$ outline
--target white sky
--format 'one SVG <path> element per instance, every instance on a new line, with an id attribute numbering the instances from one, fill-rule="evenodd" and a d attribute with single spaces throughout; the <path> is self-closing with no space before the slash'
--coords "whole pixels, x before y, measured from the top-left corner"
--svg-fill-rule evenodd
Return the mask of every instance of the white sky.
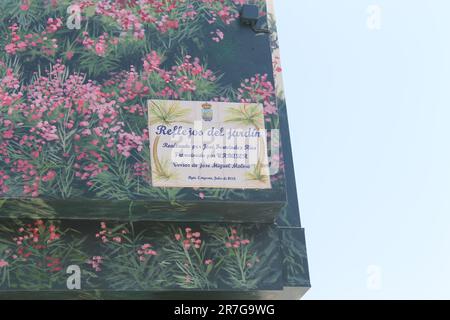
<path id="1" fill-rule="evenodd" d="M 275 0 L 290 122 L 303 225 L 306 229 L 312 288 L 305 298 L 347 298 L 450 298 L 450 7 L 450 0 Z M 373 4 L 370 21 L 368 9 Z M 378 24 L 376 10 L 381 10 Z"/>

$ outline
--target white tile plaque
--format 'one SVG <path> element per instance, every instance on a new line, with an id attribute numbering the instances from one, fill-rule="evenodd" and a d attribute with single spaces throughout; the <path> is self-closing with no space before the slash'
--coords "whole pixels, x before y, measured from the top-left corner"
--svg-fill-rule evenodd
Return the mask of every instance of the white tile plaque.
<path id="1" fill-rule="evenodd" d="M 212 102 L 161 100 L 149 100 L 148 105 L 151 164 L 152 168 L 152 184 L 157 187 L 227 188 L 240 189 L 267 189 L 271 188 L 268 163 L 267 136 L 264 124 L 263 106 L 261 104 L 247 103 Z"/>

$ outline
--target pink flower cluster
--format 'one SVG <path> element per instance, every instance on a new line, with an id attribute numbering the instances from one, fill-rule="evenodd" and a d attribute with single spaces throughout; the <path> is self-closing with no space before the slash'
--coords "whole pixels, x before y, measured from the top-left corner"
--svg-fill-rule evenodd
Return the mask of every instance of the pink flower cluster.
<path id="1" fill-rule="evenodd" d="M 11 68 L 7 68 L 6 64 L 0 60 L 0 107 L 10 107 L 19 102 L 23 96 L 23 92 L 18 92 L 20 88 L 20 84 L 18 79 Z M 10 121 L 2 123 L 7 127 L 13 123 Z M 0 120 L 2 119 L 0 115 Z"/>
<path id="2" fill-rule="evenodd" d="M 134 175 L 137 177 L 141 177 L 148 181 L 150 180 L 150 164 L 147 162 L 138 163 L 140 162 L 134 164 Z"/>
<path id="3" fill-rule="evenodd" d="M 66 257 L 60 255 L 61 243 L 58 242 L 63 235 L 52 221 L 37 220 L 17 227 L 17 233 L 12 238 L 14 244 L 9 248 L 4 251 L 4 255 L 0 261 L 0 268 L 6 267 L 10 265 L 14 267 L 19 266 L 25 262 L 27 267 L 32 264 L 39 270 L 50 273 L 57 273 L 63 270 Z"/>
<path id="4" fill-rule="evenodd" d="M 106 56 L 108 48 L 112 45 L 113 46 L 117 45 L 119 41 L 118 38 L 112 37 L 110 37 L 106 32 L 101 35 L 96 39 L 94 39 L 90 38 L 88 32 L 84 31 L 86 32 L 83 32 L 83 37 L 82 44 L 85 48 L 90 50 L 94 52 L 98 56 L 102 57 Z"/>
<path id="5" fill-rule="evenodd" d="M 102 270 L 101 267 L 104 261 L 103 262 L 103 257 L 99 256 L 94 256 L 86 262 L 87 264 L 91 265 L 91 266 L 96 272 L 100 272 Z"/>
<path id="6" fill-rule="evenodd" d="M 206 5 L 210 15 L 208 19 L 208 23 L 213 24 L 219 19 L 224 23 L 228 25 L 234 21 L 240 16 L 233 4 L 240 5 L 244 4 L 246 0 L 234 0 L 230 1 L 222 0 L 201 0 Z"/>
<path id="7" fill-rule="evenodd" d="M 63 22 L 61 18 L 49 18 L 47 21 L 47 29 L 46 27 L 47 33 L 55 33 L 62 28 L 63 24 Z"/>
<path id="8" fill-rule="evenodd" d="M 6 130 L 0 133 L 7 139 L 12 139 L 25 149 L 27 153 L 37 160 L 46 148 L 60 149 L 64 158 L 76 154 L 76 162 L 73 168 L 76 172 L 75 176 L 87 182 L 102 172 L 109 169 L 101 152 L 106 152 L 113 156 L 118 153 L 126 157 L 131 156 L 132 151 L 141 152 L 149 133 L 145 129 L 140 133 L 127 131 L 124 123 L 119 121 L 122 110 L 143 114 L 143 108 L 135 105 L 124 107 L 117 103 L 116 97 L 103 91 L 104 87 L 96 85 L 89 81 L 84 84 L 84 76 L 76 74 L 67 75 L 66 67 L 58 63 L 52 67 L 47 76 L 43 75 L 34 79 L 33 83 L 25 88 L 26 96 L 26 102 L 21 100 L 9 106 L 8 114 L 15 115 L 9 119 L 3 119 L 0 113 L 0 121 L 6 125 Z M 55 177 L 55 172 L 39 172 L 33 163 L 26 159 L 14 161 L 12 172 L 21 173 L 25 184 L 24 193 L 38 196 L 40 182 L 51 182 Z M 0 152 L 7 164 L 10 160 L 8 149 L 8 142 L 0 141 Z M 17 88 L 9 70 L 0 82 L 4 83 Z M 67 139 L 68 135 L 71 139 L 69 144 Z M 19 131 L 14 136 L 14 130 Z M 69 150 L 68 145 L 72 146 Z"/>
<path id="9" fill-rule="evenodd" d="M 12 105 L 15 103 L 22 97 L 22 93 L 15 94 L 11 94 L 7 91 L 4 89 L 0 87 L 0 106 L 7 107 L 11 106 Z"/>
<path id="10" fill-rule="evenodd" d="M 185 93 L 194 93 L 197 89 L 197 83 L 201 81 L 208 82 L 213 82 L 217 79 L 213 72 L 201 65 L 199 58 L 193 58 L 187 55 L 177 64 L 166 70 L 161 66 L 163 58 L 154 51 L 143 58 L 143 70 L 142 74 L 138 74 L 133 66 L 129 71 L 123 72 L 105 83 L 105 87 L 116 87 L 120 90 L 110 93 L 111 97 L 116 99 L 120 103 L 135 102 L 137 98 L 153 95 L 168 98 L 178 98 Z M 143 114 L 142 109 L 133 104 L 130 108 L 129 106 L 124 110 L 136 111 Z M 156 84 L 162 84 L 164 88 L 158 92 L 153 89 Z"/>
<path id="11" fill-rule="evenodd" d="M 38 173 L 34 165 L 32 165 L 29 161 L 25 160 L 21 160 L 19 159 L 14 162 L 10 172 L 15 173 L 21 173 L 22 178 L 25 183 L 23 189 L 23 193 L 26 195 L 30 195 L 33 197 L 39 197 L 39 187 L 41 182 L 50 182 L 55 179 L 57 173 L 53 170 L 49 170 L 42 176 L 38 176 Z"/>
<path id="12" fill-rule="evenodd" d="M 18 229 L 19 235 L 13 238 L 17 245 L 22 245 L 25 240 L 30 240 L 34 243 L 39 243 L 41 240 L 45 243 L 50 243 L 56 240 L 60 239 L 60 235 L 56 228 L 56 226 L 50 223 L 49 223 L 48 227 L 42 220 L 38 220 L 31 224 L 27 224 L 26 228 L 22 227 Z"/>
<path id="13" fill-rule="evenodd" d="M 20 3 L 19 9 L 23 11 L 28 11 L 30 6 L 30 5 L 29 1 L 31 0 L 21 0 L 21 5 Z"/>
<path id="14" fill-rule="evenodd" d="M 175 31 L 182 30 L 189 23 L 197 23 L 205 20 L 210 24 L 221 23 L 227 25 L 231 24 L 239 17 L 238 6 L 244 4 L 246 0 L 201 0 L 197 1 L 175 0 L 120 0 L 116 1 L 106 0 L 78 0 L 77 3 L 82 11 L 93 10 L 95 14 L 119 26 L 120 33 L 117 37 L 104 33 L 94 39 L 86 31 L 82 32 L 80 42 L 86 49 L 91 50 L 100 57 L 107 55 L 109 47 L 130 36 L 137 40 L 145 40 L 145 28 L 154 29 L 163 35 Z M 58 48 L 57 40 L 49 35 L 54 35 L 64 27 L 63 18 L 59 17 L 52 17 L 47 20 L 46 29 L 39 33 L 20 34 L 18 24 L 10 25 L 10 41 L 5 47 L 6 52 L 11 55 L 28 50 L 38 50 L 46 56 L 54 56 Z M 212 40 L 219 43 L 224 37 L 224 32 L 218 29 L 212 33 Z M 21 11 L 28 11 L 30 7 L 29 0 L 22 0 Z M 66 54 L 66 58 L 70 61 L 73 56 L 74 52 L 70 49 Z M 57 0 L 51 0 L 52 7 L 57 7 Z"/>
<path id="15" fill-rule="evenodd" d="M 39 195 L 38 191 L 40 178 L 36 170 L 35 166 L 28 161 L 19 159 L 13 163 L 13 167 L 11 169 L 11 173 L 17 173 L 21 174 L 21 176 L 25 184 L 24 185 L 23 193 L 27 195 L 31 195 L 32 197 L 36 197 Z"/>
<path id="16" fill-rule="evenodd" d="M 29 49 L 40 49 L 41 54 L 48 56 L 54 56 L 58 48 L 57 39 L 55 38 L 49 38 L 49 33 L 47 30 L 57 30 L 55 32 L 60 28 L 59 21 L 54 22 L 53 20 L 47 27 L 46 31 L 42 31 L 41 33 L 27 33 L 22 36 L 19 32 L 19 24 L 14 24 L 9 27 L 10 33 L 10 41 L 5 47 L 5 52 L 11 55 L 14 55 L 18 52 L 23 52 Z"/>
<path id="17" fill-rule="evenodd" d="M 279 56 L 274 56 L 273 59 L 273 68 L 275 73 L 278 74 L 282 73 L 281 60 Z"/>
<path id="18" fill-rule="evenodd" d="M 30 8 L 30 4 L 31 0 L 20 0 L 20 4 L 19 9 L 22 11 L 28 11 Z M 59 0 L 48 0 L 41 3 L 38 5 L 51 5 L 51 8 L 56 8 Z M 87 0 L 83 0 L 85 1 Z"/>
<path id="19" fill-rule="evenodd" d="M 157 28 L 161 33 L 166 33 L 170 30 L 173 29 L 175 30 L 179 28 L 179 22 L 176 20 L 174 20 L 170 19 L 168 15 L 163 15 L 161 19 L 160 20 L 156 22 Z"/>
<path id="20" fill-rule="evenodd" d="M 222 30 L 218 29 L 216 31 L 209 33 L 212 35 L 212 39 L 213 41 L 218 43 L 224 39 L 224 34 Z"/>
<path id="21" fill-rule="evenodd" d="M 136 6 L 136 1 L 117 1 L 113 2 L 106 0 L 101 0 L 97 5 L 96 9 L 96 13 L 110 18 L 119 24 L 124 32 L 131 32 L 136 39 L 143 39 L 145 36 L 145 31 L 143 27 L 142 20 L 139 16 L 135 15 L 132 10 L 126 8 L 128 7 L 132 8 Z"/>
<path id="22" fill-rule="evenodd" d="M 110 18 L 119 24 L 121 29 L 124 34 L 130 34 L 137 39 L 143 39 L 145 35 L 144 25 L 152 26 L 162 34 L 179 29 L 181 22 L 192 20 L 197 16 L 197 12 L 193 5 L 188 1 L 182 0 L 147 0 L 117 1 L 113 2 L 108 0 L 100 0 L 96 6 L 96 13 Z"/>
<path id="23" fill-rule="evenodd" d="M 205 261 L 205 265 L 211 265 L 215 262 L 211 259 L 206 259 Z"/>
<path id="24" fill-rule="evenodd" d="M 36 250 L 42 250 L 46 249 L 49 244 L 56 241 L 60 239 L 61 235 L 57 229 L 55 225 L 50 222 L 45 223 L 41 220 L 37 220 L 32 224 L 28 224 L 18 229 L 18 236 L 13 237 L 13 241 L 17 244 L 17 252 L 13 255 L 13 259 L 22 258 L 20 259 L 26 260 L 36 252 Z M 54 267 L 57 265 L 55 263 L 50 267 Z M 60 271 L 58 270 L 52 270 L 55 271 Z"/>
<path id="25" fill-rule="evenodd" d="M 46 256 L 45 259 L 47 261 L 47 265 L 46 263 L 47 268 L 50 268 L 49 272 L 58 272 L 62 270 L 61 260 L 62 259 L 49 256 Z"/>
<path id="26" fill-rule="evenodd" d="M 120 235 L 117 234 L 112 232 L 112 230 L 108 228 L 105 222 L 101 222 L 100 227 L 101 225 L 101 230 L 97 233 L 96 233 L 95 237 L 99 239 L 104 243 L 108 243 L 110 242 L 120 244 L 124 241 L 122 236 L 128 233 L 125 229 L 124 229 L 120 231 Z"/>
<path id="27" fill-rule="evenodd" d="M 237 249 L 241 247 L 242 246 L 246 246 L 250 244 L 251 243 L 250 240 L 246 239 L 241 239 L 240 235 L 239 237 L 237 229 L 233 228 L 232 228 L 228 237 L 228 241 L 225 243 L 225 247 L 228 248 L 232 248 Z"/>
<path id="28" fill-rule="evenodd" d="M 130 71 L 123 72 L 118 75 L 111 80 L 106 83 L 106 85 L 115 85 L 117 82 L 117 99 L 119 103 L 124 103 L 135 100 L 137 98 L 148 96 L 150 92 L 150 86 L 144 85 L 142 77 L 137 73 L 134 66 L 131 66 Z M 133 105 L 127 109 L 132 113 L 136 111 L 141 114 L 143 111 L 143 109 L 137 105 Z"/>
<path id="29" fill-rule="evenodd" d="M 92 1 L 82 0 L 80 6 L 83 10 L 89 7 L 94 7 L 96 14 L 110 18 L 112 22 L 118 24 L 122 33 L 121 38 L 129 35 L 140 40 L 144 39 L 146 26 L 154 28 L 161 34 L 165 34 L 175 30 L 180 30 L 185 23 L 196 20 L 200 17 L 199 13 L 207 13 L 206 21 L 211 24 L 215 23 L 219 20 L 223 23 L 229 25 L 239 17 L 237 6 L 244 4 L 246 0 L 202 0 L 194 2 L 183 0 L 124 0 L 114 1 L 108 0 Z M 217 39 L 223 38 L 223 34 L 220 30 L 217 34 Z"/>
<path id="30" fill-rule="evenodd" d="M 264 113 L 267 115 L 277 114 L 277 110 L 275 102 L 275 94 L 274 87 L 271 81 L 268 80 L 268 75 L 266 74 L 262 75 L 258 74 L 249 79 L 245 79 L 238 90 L 238 98 L 241 102 L 252 103 L 263 103 L 264 107 Z"/>
<path id="31" fill-rule="evenodd" d="M 191 248 L 200 249 L 202 244 L 201 236 L 201 232 L 193 232 L 191 228 L 187 227 L 189 228 L 185 228 L 185 233 L 184 235 L 181 231 L 174 236 L 176 240 L 180 242 L 185 250 L 189 250 Z"/>
<path id="32" fill-rule="evenodd" d="M 194 92 L 197 90 L 196 81 L 201 80 L 213 82 L 216 80 L 216 77 L 212 71 L 204 68 L 200 63 L 199 58 L 194 58 L 193 61 L 191 56 L 187 55 L 181 63 L 172 67 L 172 70 L 167 74 L 170 76 L 169 81 L 172 85 L 170 88 L 166 87 L 166 91 L 161 92 L 161 96 L 162 95 L 167 97 L 171 95 L 175 98 L 179 98 L 179 95 L 185 92 Z"/>
<path id="33" fill-rule="evenodd" d="M 140 153 L 143 149 L 143 137 L 139 136 L 134 133 L 120 132 L 119 135 L 117 147 L 118 153 L 126 157 L 132 156 L 131 155 L 131 151 L 135 149 Z"/>
<path id="34" fill-rule="evenodd" d="M 140 261 L 142 262 L 146 261 L 149 257 L 158 255 L 156 251 L 152 249 L 152 245 L 150 244 L 143 244 L 137 251 L 137 253 Z"/>

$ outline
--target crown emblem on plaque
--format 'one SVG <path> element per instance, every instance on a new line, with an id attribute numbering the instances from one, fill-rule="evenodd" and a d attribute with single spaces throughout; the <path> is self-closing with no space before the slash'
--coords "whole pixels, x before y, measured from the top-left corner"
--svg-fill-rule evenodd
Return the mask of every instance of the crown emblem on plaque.
<path id="1" fill-rule="evenodd" d="M 213 112 L 212 105 L 208 103 L 204 103 L 203 105 L 202 103 L 202 118 L 204 121 L 208 121 L 208 122 L 213 120 Z"/>

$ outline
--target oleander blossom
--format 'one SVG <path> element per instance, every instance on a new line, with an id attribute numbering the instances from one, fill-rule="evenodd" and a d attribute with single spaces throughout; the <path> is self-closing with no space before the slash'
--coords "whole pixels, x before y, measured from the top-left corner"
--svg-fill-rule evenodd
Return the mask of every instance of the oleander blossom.
<path id="1" fill-rule="evenodd" d="M 119 245 L 123 243 L 125 239 L 124 240 L 124 235 L 128 234 L 128 230 L 124 229 L 114 231 L 113 228 L 109 228 L 106 223 L 107 222 L 101 222 L 100 225 L 101 229 L 95 234 L 96 239 L 100 239 L 103 244 L 115 244 Z"/>
<path id="2" fill-rule="evenodd" d="M 196 249 L 200 249 L 202 245 L 201 233 L 197 231 L 193 231 L 191 228 L 187 227 L 184 231 L 186 231 L 183 233 L 180 229 L 180 232 L 175 234 L 174 237 L 176 241 L 180 243 L 180 245 L 185 249 L 183 250 Z"/>
<path id="3" fill-rule="evenodd" d="M 239 236 L 236 228 L 231 228 L 230 233 L 227 238 L 227 242 L 225 243 L 225 247 L 228 248 L 238 249 L 238 248 L 249 245 L 251 242 L 250 240 L 240 238 L 243 236 Z"/>
<path id="4" fill-rule="evenodd" d="M 156 32 L 161 35 L 176 39 L 183 36 L 184 30 L 192 25 L 210 24 L 218 27 L 213 33 L 213 41 L 220 42 L 224 37 L 224 32 L 219 28 L 228 26 L 238 19 L 240 7 L 244 4 L 246 0 L 204 0 L 192 1 L 180 0 L 176 1 L 156 0 L 80 0 L 76 2 L 84 15 L 90 15 L 94 14 L 117 31 L 114 35 L 106 32 L 99 34 L 83 28 L 79 31 L 78 43 L 86 50 L 94 52 L 98 56 L 103 57 L 107 55 L 110 48 L 130 39 L 142 41 L 146 39 L 146 34 Z M 38 49 L 40 54 L 47 57 L 56 55 L 60 47 L 56 36 L 63 36 L 64 17 L 53 16 L 46 19 L 45 30 L 39 33 L 22 31 L 18 24 L 9 25 L 9 41 L 5 46 L 5 51 L 10 55 Z M 19 8 L 23 13 L 30 10 L 30 0 L 23 0 Z M 51 0 L 49 4 L 55 9 L 63 6 L 56 1 Z M 265 2 L 259 0 L 261 7 Z"/>
<path id="5" fill-rule="evenodd" d="M 213 265 L 214 263 L 215 262 L 211 259 L 207 259 L 206 261 L 205 259 L 205 265 Z"/>
<path id="6" fill-rule="evenodd" d="M 223 31 L 219 30 L 221 29 L 217 29 L 209 34 L 213 35 L 212 36 L 212 39 L 213 41 L 218 43 L 223 40 L 225 36 Z"/>
<path id="7" fill-rule="evenodd" d="M 108 94 L 103 91 L 103 87 L 85 79 L 85 75 L 69 74 L 67 68 L 58 61 L 47 73 L 35 78 L 33 82 L 24 88 L 20 94 L 16 92 L 20 85 L 11 69 L 7 69 L 0 81 L 4 85 L 0 92 L 0 97 L 3 107 L 8 107 L 8 114 L 0 113 L 0 121 L 5 125 L 0 134 L 4 140 L 0 140 L 0 154 L 6 162 L 12 164 L 9 174 L 4 169 L 0 178 L 0 191 L 6 194 L 10 189 L 6 184 L 13 174 L 19 174 L 24 185 L 23 193 L 38 197 L 41 189 L 58 177 L 58 170 L 43 171 L 28 159 L 20 159 L 11 162 L 9 144 L 14 143 L 21 146 L 14 151 L 16 156 L 21 154 L 25 158 L 30 155 L 35 159 L 41 158 L 44 154 L 57 152 L 73 163 L 74 176 L 90 185 L 90 180 L 108 169 L 105 157 L 119 154 L 125 157 L 130 157 L 133 151 L 139 153 L 143 151 L 144 143 L 148 136 L 148 130 L 144 129 L 139 133 L 127 130 L 123 121 L 119 121 L 121 112 L 143 113 L 142 107 L 132 106 L 124 107 Z"/>
<path id="8" fill-rule="evenodd" d="M 102 271 L 102 267 L 103 261 L 104 263 L 103 257 L 99 256 L 93 256 L 92 258 L 86 261 L 86 263 L 90 265 L 95 272 L 99 272 Z"/>
<path id="9" fill-rule="evenodd" d="M 137 39 L 144 39 L 146 28 L 154 29 L 162 34 L 174 33 L 180 30 L 188 24 L 194 21 L 205 21 L 210 24 L 220 24 L 229 25 L 239 17 L 238 7 L 245 3 L 244 0 L 200 0 L 195 2 L 182 0 L 178 1 L 148 0 L 115 1 L 105 0 L 96 2 L 85 3 L 84 7 L 94 7 L 97 14 L 108 18 L 120 28 L 123 37 L 131 36 Z"/>
<path id="10" fill-rule="evenodd" d="M 153 249 L 152 250 L 152 245 L 147 243 L 139 247 L 139 248 L 137 251 L 139 261 L 144 262 L 153 256 L 157 256 L 157 252 Z"/>
<path id="11" fill-rule="evenodd" d="M 45 222 L 42 220 L 37 220 L 31 223 L 25 224 L 17 229 L 17 234 L 11 238 L 15 246 L 15 250 L 9 250 L 10 258 L 21 263 L 29 263 L 38 267 L 45 272 L 52 273 L 56 273 L 63 270 L 63 260 L 58 256 L 53 255 L 56 254 L 52 249 L 54 245 L 58 246 L 59 241 L 61 238 L 62 234 L 56 225 L 49 221 Z"/>
<path id="12" fill-rule="evenodd" d="M 20 90 L 20 82 L 18 76 L 15 74 L 13 69 L 8 67 L 4 62 L 0 60 L 0 109 L 7 109 L 7 114 L 11 115 L 14 106 L 22 100 L 23 94 Z M 11 127 L 14 123 L 10 120 L 5 120 L 7 119 L 3 120 L 3 125 L 6 127 Z M 11 138 L 11 136 L 5 136 L 10 133 L 11 135 L 12 131 L 7 131 L 7 133 L 4 133 L 4 138 Z M 2 119 L 0 116 L 0 120 Z"/>
<path id="13" fill-rule="evenodd" d="M 32 50 L 43 56 L 52 57 L 57 54 L 59 47 L 57 38 L 54 37 L 56 32 L 62 27 L 62 20 L 58 17 L 57 19 L 48 21 L 47 28 L 46 30 L 39 33 L 33 32 L 27 33 L 21 30 L 19 24 L 13 24 L 8 27 L 9 33 L 8 38 L 9 42 L 5 45 L 4 49 L 7 54 L 11 56 L 22 53 L 26 53 L 27 51 Z"/>
<path id="14" fill-rule="evenodd" d="M 30 7 L 30 3 L 28 2 L 31 0 L 21 0 L 21 5 L 20 3 L 19 9 L 23 11 L 28 11 Z"/>
<path id="15" fill-rule="evenodd" d="M 238 90 L 238 98 L 241 102 L 250 103 L 262 103 L 264 107 L 264 113 L 267 115 L 272 115 L 278 113 L 275 101 L 275 92 L 273 84 L 268 78 L 267 74 L 259 75 L 261 74 L 257 74 L 250 78 L 244 80 Z"/>

